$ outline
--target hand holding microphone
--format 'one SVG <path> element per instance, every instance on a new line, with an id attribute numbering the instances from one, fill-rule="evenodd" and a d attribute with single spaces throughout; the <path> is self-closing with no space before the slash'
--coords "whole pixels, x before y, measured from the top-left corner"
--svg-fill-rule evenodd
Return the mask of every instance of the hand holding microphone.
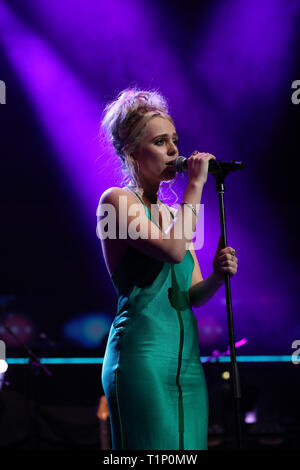
<path id="1" fill-rule="evenodd" d="M 187 170 L 190 183 L 194 181 L 200 182 L 199 181 L 205 184 L 207 180 L 209 161 L 213 159 L 216 160 L 215 156 L 209 153 L 201 153 L 195 150 L 187 160 L 186 158 Z"/>
<path id="2" fill-rule="evenodd" d="M 201 153 L 196 150 L 187 158 L 180 156 L 173 163 L 177 172 L 181 172 L 188 171 L 189 182 L 201 182 L 204 184 L 207 180 L 208 169 L 210 160 L 216 160 L 215 156 L 209 153 Z"/>
<path id="3" fill-rule="evenodd" d="M 238 161 L 223 162 L 223 161 L 216 160 L 216 157 L 209 153 L 201 153 L 195 150 L 189 158 L 182 156 L 177 157 L 175 161 L 169 163 L 175 167 L 177 173 L 189 172 L 189 178 L 190 179 L 192 178 L 190 176 L 195 176 L 194 172 L 196 171 L 197 176 L 196 177 L 197 181 L 199 177 L 198 171 L 200 170 L 200 179 L 204 184 L 207 179 L 207 173 L 217 174 L 221 171 L 227 174 L 232 171 L 241 170 L 244 166 L 244 162 Z M 199 163 L 199 159 L 208 163 Z M 198 163 L 195 163 L 195 160 L 198 160 Z M 190 175 L 191 171 L 194 175 Z"/>

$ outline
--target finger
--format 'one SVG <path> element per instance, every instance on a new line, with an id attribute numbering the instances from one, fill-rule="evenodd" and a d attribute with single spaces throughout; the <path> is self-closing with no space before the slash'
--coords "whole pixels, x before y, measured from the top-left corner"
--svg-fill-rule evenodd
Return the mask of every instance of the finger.
<path id="1" fill-rule="evenodd" d="M 231 255 L 231 252 L 238 253 L 236 252 L 238 251 L 233 248 L 229 246 L 228 246 L 224 248 L 224 253 L 225 251 L 230 253 Z"/>
<path id="2" fill-rule="evenodd" d="M 220 251 L 221 256 L 227 256 L 229 260 L 230 257 L 235 258 L 236 258 L 236 250 L 235 250 L 230 247 L 228 247 L 224 248 L 224 249 Z"/>
<path id="3" fill-rule="evenodd" d="M 233 254 L 227 252 L 223 254 L 220 253 L 222 253 L 221 251 L 218 255 L 218 259 L 223 260 L 233 260 L 238 259 L 235 255 L 231 255 Z"/>
<path id="4" fill-rule="evenodd" d="M 224 267 L 235 267 L 237 265 L 236 261 L 232 260 L 225 259 L 227 260 L 220 261 L 219 266 Z"/>
<path id="5" fill-rule="evenodd" d="M 231 267 L 223 267 L 222 269 L 221 267 L 219 271 L 223 273 L 234 274 L 237 272 L 237 268 Z"/>
<path id="6" fill-rule="evenodd" d="M 216 159 L 216 157 L 212 154 L 204 152 L 200 154 L 203 155 L 205 157 L 207 157 L 211 159 L 212 158 Z"/>

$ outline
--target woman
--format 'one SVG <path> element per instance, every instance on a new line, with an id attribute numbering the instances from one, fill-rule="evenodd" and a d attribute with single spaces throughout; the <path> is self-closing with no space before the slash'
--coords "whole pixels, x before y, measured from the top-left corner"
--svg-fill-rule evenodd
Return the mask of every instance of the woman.
<path id="1" fill-rule="evenodd" d="M 207 153 L 193 152 L 188 161 L 188 182 L 178 212 L 167 206 L 157 197 L 161 182 L 171 180 L 176 175 L 172 163 L 178 156 L 178 138 L 173 120 L 169 115 L 166 101 L 158 92 L 127 89 L 120 93 L 117 99 L 106 106 L 102 123 L 122 163 L 123 170 L 128 174 L 129 184 L 125 187 L 111 187 L 102 194 L 99 205 L 97 233 L 101 241 L 105 262 L 118 296 L 118 309 L 109 333 L 102 370 L 102 384 L 109 408 L 113 449 L 126 450 L 166 450 L 207 449 L 208 401 L 205 377 L 200 359 L 197 322 L 191 307 L 202 305 L 217 292 L 224 282 L 224 271 L 234 275 L 237 270 L 237 259 L 231 246 L 221 249 L 220 243 L 213 262 L 213 272 L 207 279 L 203 280 L 192 241 L 197 221 L 197 215 L 203 188 L 207 178 L 209 160 L 216 157 Z M 112 208 L 114 213 L 110 220 L 117 223 L 115 229 L 111 227 L 110 237 L 105 236 L 102 215 Z"/>

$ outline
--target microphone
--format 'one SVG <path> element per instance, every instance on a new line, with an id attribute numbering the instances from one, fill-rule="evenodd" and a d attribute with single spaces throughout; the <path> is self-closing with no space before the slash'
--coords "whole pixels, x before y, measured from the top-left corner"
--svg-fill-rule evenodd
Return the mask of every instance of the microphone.
<path id="1" fill-rule="evenodd" d="M 221 170 L 225 170 L 228 174 L 230 171 L 234 171 L 241 170 L 244 166 L 244 162 L 239 161 L 235 161 L 225 162 L 211 159 L 209 162 L 208 172 L 213 174 Z M 188 171 L 187 158 L 183 156 L 178 156 L 172 164 L 175 168 L 177 173 L 182 173 Z"/>

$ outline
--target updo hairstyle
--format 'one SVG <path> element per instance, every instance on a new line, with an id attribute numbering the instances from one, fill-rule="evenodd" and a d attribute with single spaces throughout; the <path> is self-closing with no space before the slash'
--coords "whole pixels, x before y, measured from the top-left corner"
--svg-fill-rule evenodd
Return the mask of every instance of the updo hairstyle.
<path id="1" fill-rule="evenodd" d="M 118 94 L 117 99 L 107 104 L 104 109 L 101 124 L 107 139 L 112 143 L 117 155 L 121 161 L 121 167 L 124 178 L 124 182 L 138 188 L 140 184 L 138 173 L 136 166 L 136 161 L 132 154 L 138 147 L 142 139 L 142 132 L 148 122 L 155 117 L 160 116 L 168 119 L 175 125 L 168 113 L 168 105 L 166 100 L 161 94 L 154 90 L 147 91 L 143 91 L 136 88 L 127 88 Z"/>

